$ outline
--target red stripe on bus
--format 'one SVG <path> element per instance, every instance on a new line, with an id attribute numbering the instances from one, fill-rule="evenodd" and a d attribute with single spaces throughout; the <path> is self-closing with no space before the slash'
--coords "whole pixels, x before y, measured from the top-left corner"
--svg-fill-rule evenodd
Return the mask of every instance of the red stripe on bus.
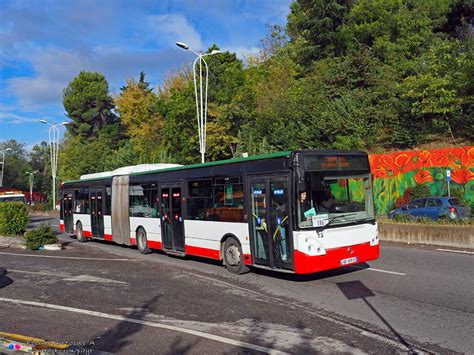
<path id="1" fill-rule="evenodd" d="M 244 254 L 244 264 L 247 265 L 252 265 L 252 258 L 250 254 Z"/>
<path id="2" fill-rule="evenodd" d="M 104 239 L 108 241 L 112 241 L 113 239 L 111 234 L 104 234 Z"/>
<path id="3" fill-rule="evenodd" d="M 162 243 L 157 241 L 148 241 L 148 247 L 151 249 L 160 249 L 161 251 L 162 247 Z"/>
<path id="4" fill-rule="evenodd" d="M 185 248 L 185 253 L 191 255 L 196 256 L 205 257 L 217 260 L 220 260 L 220 254 L 219 250 L 215 250 L 211 249 L 203 248 L 192 246 L 186 245 Z"/>
<path id="5" fill-rule="evenodd" d="M 352 257 L 357 257 L 357 263 L 361 263 L 367 261 L 374 260 L 379 257 L 379 245 L 374 246 L 370 246 L 370 243 L 361 244 L 355 245 L 332 249 L 326 251 L 326 255 L 318 256 L 310 256 L 297 250 L 294 251 L 294 263 L 295 273 L 302 274 L 308 274 L 341 267 L 341 260 Z"/>
<path id="6" fill-rule="evenodd" d="M 150 241 L 149 239 L 148 243 L 148 247 L 151 249 L 162 249 L 162 243 L 157 241 Z M 130 244 L 136 246 L 137 244 L 136 238 L 130 238 Z"/>
<path id="7" fill-rule="evenodd" d="M 83 231 L 83 236 L 85 237 L 92 238 L 92 232 L 84 230 Z"/>

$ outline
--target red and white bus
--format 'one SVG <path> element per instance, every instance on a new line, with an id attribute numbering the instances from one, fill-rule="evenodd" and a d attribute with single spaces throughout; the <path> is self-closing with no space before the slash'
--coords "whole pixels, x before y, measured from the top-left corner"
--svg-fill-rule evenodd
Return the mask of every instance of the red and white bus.
<path id="1" fill-rule="evenodd" d="M 141 253 L 149 253 L 154 249 L 181 256 L 190 255 L 221 260 L 230 272 L 239 274 L 247 271 L 249 266 L 299 274 L 307 274 L 373 260 L 379 257 L 379 241 L 377 224 L 375 220 L 371 175 L 367 153 L 358 151 L 309 150 L 286 152 L 186 166 L 160 164 L 156 165 L 140 165 L 103 173 L 85 175 L 79 180 L 65 182 L 62 186 L 61 231 L 76 235 L 80 242 L 93 238 L 109 240 L 119 244 L 136 245 Z"/>

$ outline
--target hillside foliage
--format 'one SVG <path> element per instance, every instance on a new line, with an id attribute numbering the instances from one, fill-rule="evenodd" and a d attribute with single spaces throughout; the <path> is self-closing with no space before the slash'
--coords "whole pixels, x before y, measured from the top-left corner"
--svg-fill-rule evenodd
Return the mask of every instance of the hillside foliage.
<path id="1" fill-rule="evenodd" d="M 209 66 L 208 121 L 206 160 L 212 161 L 241 156 L 245 152 L 250 155 L 293 149 L 315 149 L 319 148 L 360 149 L 376 153 L 424 146 L 473 144 L 474 138 L 474 13 L 472 0 L 450 0 L 428 1 L 406 0 L 296 0 L 291 3 L 286 26 L 268 25 L 268 35 L 262 39 L 260 53 L 246 58 L 245 63 L 231 52 L 206 57 Z M 127 165 L 164 162 L 187 164 L 200 162 L 194 85 L 192 68 L 185 66 L 168 75 L 158 87 L 153 87 L 142 72 L 135 78 L 123 78 L 125 85 L 113 96 L 106 79 L 101 73 L 81 72 L 65 87 L 63 100 L 66 114 L 72 121 L 61 147 L 59 176 L 62 180 L 75 179 L 83 174 L 113 169 Z M 47 166 L 39 164 L 45 146 L 35 148 L 35 164 L 47 175 Z M 25 185 L 25 177 L 9 175 L 5 179 Z M 219 48 L 214 44 L 207 52 Z"/>

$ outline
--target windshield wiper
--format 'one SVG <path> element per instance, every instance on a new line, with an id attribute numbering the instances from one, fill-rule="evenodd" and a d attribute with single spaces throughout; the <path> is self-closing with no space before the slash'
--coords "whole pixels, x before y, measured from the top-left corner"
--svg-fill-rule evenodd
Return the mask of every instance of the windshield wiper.
<path id="1" fill-rule="evenodd" d="M 322 231 L 332 224 L 335 221 L 342 218 L 353 216 L 357 215 L 357 213 L 349 213 L 351 214 L 346 214 L 333 217 L 329 220 L 327 224 L 321 227 L 317 228 L 318 233 L 319 232 Z M 350 222 L 354 222 L 357 220 L 353 219 L 355 220 L 351 220 Z"/>

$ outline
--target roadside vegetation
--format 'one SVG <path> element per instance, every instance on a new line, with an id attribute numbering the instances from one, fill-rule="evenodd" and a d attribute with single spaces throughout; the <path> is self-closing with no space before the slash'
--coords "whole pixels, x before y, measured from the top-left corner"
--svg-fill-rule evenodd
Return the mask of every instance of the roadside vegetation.
<path id="1" fill-rule="evenodd" d="M 250 155 L 293 149 L 328 148 L 345 149 L 362 149 L 375 152 L 411 148 L 425 144 L 461 144 L 474 141 L 474 99 L 474 39 L 470 24 L 473 17 L 469 0 L 417 1 L 374 1 L 301 0 L 291 3 L 286 26 L 269 26 L 268 36 L 262 40 L 260 54 L 248 57 L 244 63 L 230 52 L 208 57 L 209 71 L 207 157 L 209 161 L 231 158 L 246 152 Z M 107 79 L 100 73 L 82 72 L 71 81 L 64 91 L 64 108 L 71 121 L 61 154 L 61 176 L 65 179 L 77 179 L 81 174 L 113 169 L 122 166 L 143 163 L 171 162 L 185 164 L 199 162 L 192 69 L 184 67 L 172 73 L 156 89 L 148 82 L 143 72 L 136 78 L 123 78 L 126 83 L 117 93 L 110 94 Z M 214 44 L 207 51 L 218 49 Z"/>
<path id="2" fill-rule="evenodd" d="M 17 236 L 22 234 L 26 229 L 28 225 L 28 209 L 26 205 L 22 203 L 16 202 L 2 202 L 0 205 L 0 235 L 11 236 Z"/>
<path id="3" fill-rule="evenodd" d="M 2 202 L 0 205 L 0 238 L 4 236 L 9 237 L 14 237 L 23 238 L 27 248 L 35 250 L 45 245 L 57 243 L 58 240 L 50 226 L 43 224 L 37 228 L 32 230 L 26 231 L 28 224 L 28 206 L 20 202 Z"/>
<path id="4" fill-rule="evenodd" d="M 250 155 L 295 149 L 360 149 L 375 153 L 423 147 L 430 148 L 473 144 L 474 135 L 474 42 L 472 0 L 408 1 L 381 0 L 377 1 L 297 0 L 292 2 L 285 26 L 268 25 L 268 35 L 261 40 L 260 52 L 241 60 L 233 53 L 227 52 L 206 58 L 209 64 L 208 123 L 206 160 L 212 161 L 241 156 L 244 151 Z M 82 174 L 111 170 L 119 167 L 144 163 L 196 163 L 200 161 L 192 68 L 183 67 L 170 74 L 155 88 L 146 78 L 146 73 L 137 73 L 137 77 L 123 78 L 124 84 L 118 92 L 111 93 L 105 75 L 97 72 L 82 72 L 75 76 L 64 90 L 63 103 L 66 114 L 71 121 L 60 150 L 59 174 L 63 180 L 77 179 Z M 12 147 L 13 152 L 6 157 L 5 185 L 27 189 L 27 177 L 23 171 L 41 171 L 35 179 L 35 188 L 46 195 L 50 194 L 51 184 L 48 147 L 45 142 L 34 147 L 31 153 L 26 153 L 24 146 L 12 140 L 0 144 L 0 148 Z M 219 48 L 213 44 L 207 52 Z"/>
<path id="5" fill-rule="evenodd" d="M 391 223 L 399 224 L 422 225 L 455 226 L 466 226 L 470 227 L 474 226 L 474 217 L 466 219 L 459 219 L 441 218 L 435 221 L 434 219 L 419 217 L 421 218 L 413 218 L 409 216 L 405 215 L 398 215 L 391 219 L 390 219 L 385 216 L 378 216 L 377 219 L 378 222 L 384 224 L 393 224 Z"/>
<path id="6" fill-rule="evenodd" d="M 26 246 L 28 249 L 35 250 L 40 248 L 45 245 L 54 244 L 58 242 L 57 236 L 55 236 L 51 227 L 45 224 L 42 224 L 37 228 L 33 230 L 26 232 L 24 236 L 26 242 Z"/>

